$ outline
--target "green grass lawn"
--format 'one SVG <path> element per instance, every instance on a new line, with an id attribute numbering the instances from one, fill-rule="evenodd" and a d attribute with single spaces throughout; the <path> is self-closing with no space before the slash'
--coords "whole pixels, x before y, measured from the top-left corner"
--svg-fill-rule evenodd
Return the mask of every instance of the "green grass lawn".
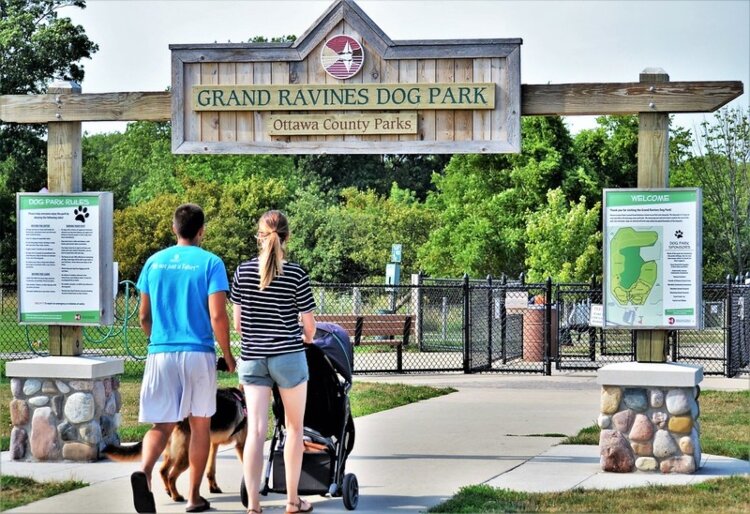
<path id="1" fill-rule="evenodd" d="M 750 478 L 741 475 L 687 486 L 653 486 L 620 490 L 587 490 L 577 489 L 560 493 L 525 493 L 493 488 L 486 485 L 469 486 L 462 489 L 451 499 L 429 510 L 429 512 L 454 513 L 556 512 L 573 513 L 600 513 L 611 512 L 640 514 L 646 512 L 679 513 L 750 513 Z"/>
<path id="2" fill-rule="evenodd" d="M 78 481 L 62 481 L 38 482 L 32 479 L 25 477 L 18 477 L 6 475 L 0 476 L 0 511 L 7 510 L 52 496 L 74 490 L 86 486 L 86 483 Z"/>
<path id="3" fill-rule="evenodd" d="M 604 512 L 632 513 L 651 512 L 702 512 L 721 513 L 750 512 L 750 477 L 736 476 L 688 486 L 656 486 L 619 490 L 586 490 L 578 489 L 557 493 L 529 493 L 497 489 L 484 485 L 469 486 L 462 489 L 450 499 L 431 509 L 430 512 L 455 513 L 526 512 Z M 701 445 L 704 453 L 727 456 L 747 461 L 750 457 L 750 391 L 733 392 L 703 391 L 700 397 Z M 598 445 L 600 429 L 596 424 L 581 430 L 577 435 L 567 438 L 561 444 L 579 444 Z"/>

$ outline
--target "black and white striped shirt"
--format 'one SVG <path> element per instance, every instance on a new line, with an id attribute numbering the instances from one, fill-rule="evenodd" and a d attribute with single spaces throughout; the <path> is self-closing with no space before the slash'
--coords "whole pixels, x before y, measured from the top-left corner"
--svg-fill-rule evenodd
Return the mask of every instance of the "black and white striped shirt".
<path id="1" fill-rule="evenodd" d="M 299 351 L 303 350 L 302 336 L 297 315 L 316 309 L 308 274 L 297 263 L 283 263 L 283 275 L 274 278 L 264 290 L 259 289 L 260 279 L 258 258 L 241 263 L 234 273 L 230 296 L 230 300 L 241 307 L 241 358 L 245 360 Z"/>

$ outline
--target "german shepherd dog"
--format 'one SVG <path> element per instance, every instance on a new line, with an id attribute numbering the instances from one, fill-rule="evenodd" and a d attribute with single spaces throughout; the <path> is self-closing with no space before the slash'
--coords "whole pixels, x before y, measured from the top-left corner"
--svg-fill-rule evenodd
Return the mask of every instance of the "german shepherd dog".
<path id="1" fill-rule="evenodd" d="M 206 474 L 211 493 L 223 493 L 216 481 L 216 455 L 219 445 L 234 443 L 238 457 L 242 462 L 247 430 L 247 415 L 244 394 L 241 388 L 219 388 L 217 392 L 217 409 L 210 422 L 210 446 Z M 176 488 L 176 480 L 189 466 L 189 453 L 190 431 L 189 421 L 185 419 L 177 423 L 171 434 L 163 455 L 163 463 L 159 471 L 167 492 L 172 499 L 177 502 L 186 501 Z M 136 444 L 127 446 L 109 445 L 101 452 L 114 461 L 135 461 L 141 459 L 142 441 Z"/>

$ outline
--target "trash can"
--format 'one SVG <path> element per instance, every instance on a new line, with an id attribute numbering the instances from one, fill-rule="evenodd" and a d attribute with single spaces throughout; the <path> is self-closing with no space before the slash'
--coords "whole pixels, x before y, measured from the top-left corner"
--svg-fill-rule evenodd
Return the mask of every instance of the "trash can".
<path id="1" fill-rule="evenodd" d="M 529 305 L 525 310 L 523 314 L 523 360 L 529 362 L 540 362 L 544 361 L 544 329 L 545 309 L 545 305 Z M 557 329 L 558 316 L 557 309 L 553 307 L 551 310 L 551 350 L 550 355 L 554 358 L 557 353 L 557 344 L 558 340 Z"/>

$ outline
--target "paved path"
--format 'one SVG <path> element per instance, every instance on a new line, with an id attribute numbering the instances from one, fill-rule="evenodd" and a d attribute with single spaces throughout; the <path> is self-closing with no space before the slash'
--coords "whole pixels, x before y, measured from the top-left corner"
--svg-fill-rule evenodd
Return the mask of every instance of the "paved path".
<path id="1" fill-rule="evenodd" d="M 359 513 L 420 512 L 450 497 L 462 486 L 481 483 L 527 491 L 565 490 L 574 487 L 625 487 L 665 480 L 669 483 L 686 483 L 729 474 L 750 473 L 750 463 L 704 455 L 707 466 L 695 475 L 666 476 L 637 473 L 626 476 L 599 472 L 597 446 L 555 446 L 562 438 L 559 434 L 571 435 L 592 424 L 598 415 L 599 393 L 594 374 L 548 376 L 533 376 L 461 375 L 357 377 L 359 381 L 398 382 L 455 387 L 459 392 L 356 419 L 356 442 L 346 470 L 357 475 L 360 486 Z M 92 484 L 87 487 L 9 511 L 45 513 L 108 513 L 133 512 L 129 476 L 136 466 L 105 461 L 84 464 L 64 463 L 17 463 L 8 461 L 8 452 L 3 452 L 1 473 L 32 476 L 38 479 L 76 478 Z M 204 494 L 211 502 L 215 512 L 245 512 L 239 500 L 241 468 L 232 448 L 220 452 L 217 463 L 217 479 L 225 494 Z M 311 497 L 317 513 L 346 512 L 342 500 Z M 706 389 L 747 389 L 747 380 L 709 379 L 701 385 Z M 155 491 L 158 512 L 184 512 L 185 504 L 173 503 L 158 486 Z M 284 498 L 272 494 L 263 502 L 266 514 L 283 512 Z M 186 472 L 177 483 L 181 491 L 188 489 Z"/>

